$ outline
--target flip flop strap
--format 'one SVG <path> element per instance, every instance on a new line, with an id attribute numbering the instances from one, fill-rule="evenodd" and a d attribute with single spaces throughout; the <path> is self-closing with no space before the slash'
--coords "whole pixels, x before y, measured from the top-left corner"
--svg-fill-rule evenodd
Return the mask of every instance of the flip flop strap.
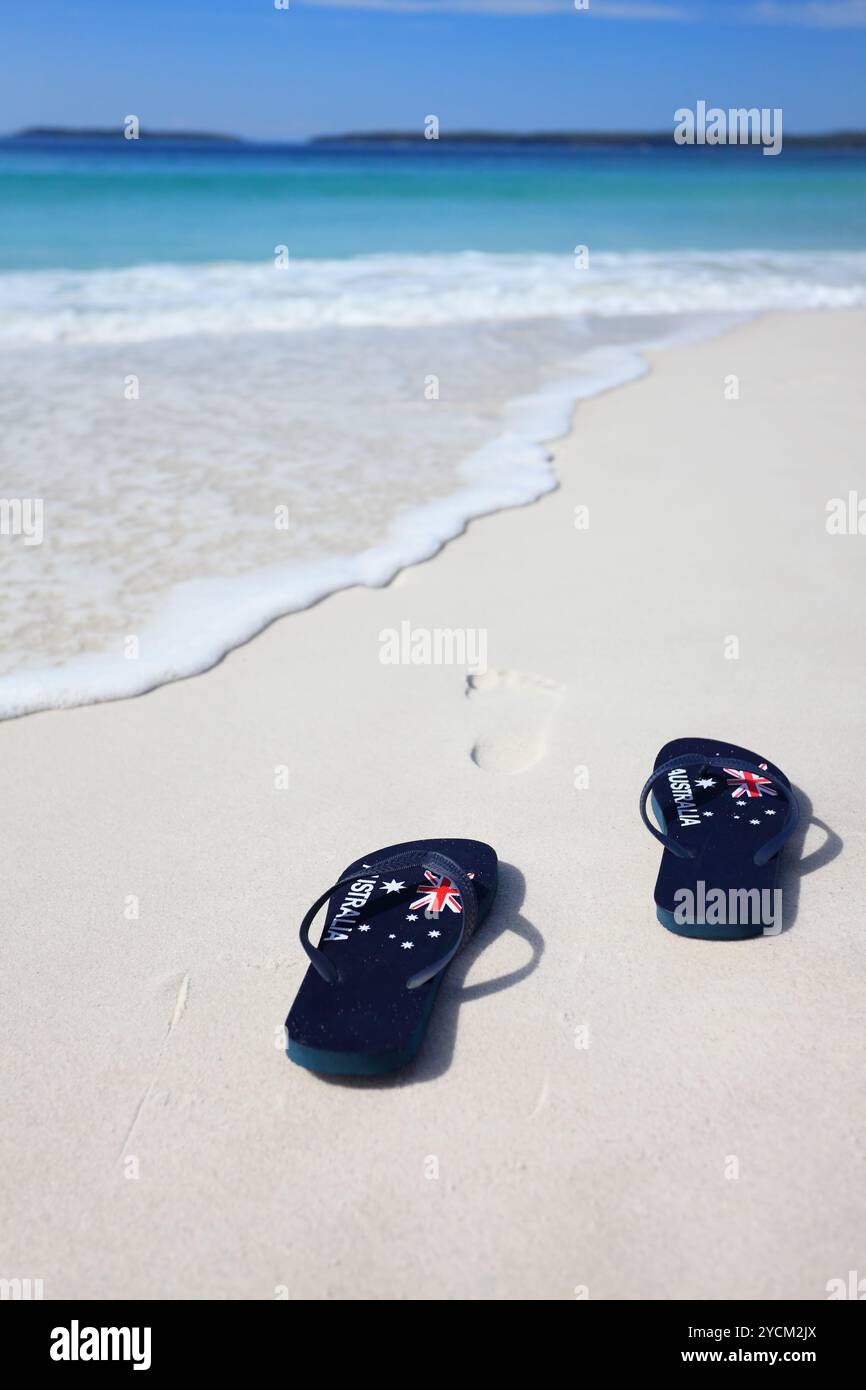
<path id="1" fill-rule="evenodd" d="M 727 757 L 696 753 L 683 755 L 669 760 L 655 768 L 642 789 L 640 796 L 640 812 L 642 821 L 657 840 L 674 855 L 681 858 L 696 858 L 696 853 L 660 830 L 651 822 L 647 814 L 646 805 L 650 792 L 659 778 L 679 768 L 692 767 L 714 767 L 726 770 L 734 763 L 738 769 L 763 777 L 765 770 L 759 764 L 740 760 L 733 754 Z M 774 780 L 774 785 L 787 802 L 787 817 L 779 832 L 757 850 L 753 858 L 755 865 L 762 866 L 778 852 L 793 832 L 799 820 L 799 807 L 792 790 L 782 780 Z"/>
<path id="2" fill-rule="evenodd" d="M 437 960 L 407 978 L 406 988 L 414 989 L 425 983 L 445 969 L 465 942 L 471 938 L 477 922 L 477 898 L 473 884 L 459 865 L 449 857 L 437 852 L 422 855 L 414 849 L 375 863 L 372 869 L 377 875 L 417 866 L 420 862 L 423 870 L 451 878 L 458 888 L 462 907 L 459 930 L 455 940 L 447 952 Z M 329 984 L 337 984 L 339 973 L 331 958 L 309 941 L 309 934 L 313 921 L 322 907 L 336 891 L 365 877 L 362 866 L 356 871 L 343 877 L 323 892 L 309 908 L 301 924 L 299 934 L 301 943 L 312 964 L 322 978 Z"/>

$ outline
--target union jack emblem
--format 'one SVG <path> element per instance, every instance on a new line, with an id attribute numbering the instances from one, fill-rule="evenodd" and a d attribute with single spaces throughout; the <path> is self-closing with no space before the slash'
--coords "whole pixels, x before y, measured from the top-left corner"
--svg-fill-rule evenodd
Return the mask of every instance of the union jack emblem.
<path id="1" fill-rule="evenodd" d="M 758 798 L 763 795 L 778 796 L 777 792 L 767 777 L 761 777 L 753 773 L 725 767 L 724 771 L 729 774 L 728 785 L 734 788 L 732 795 L 735 799 L 743 797 Z"/>
<path id="2" fill-rule="evenodd" d="M 439 878 L 426 869 L 423 874 L 430 887 L 423 884 L 418 884 L 418 890 L 422 896 L 410 904 L 410 910 L 423 909 L 437 914 L 446 908 L 455 913 L 462 912 L 459 891 L 449 878 L 445 876 Z"/>

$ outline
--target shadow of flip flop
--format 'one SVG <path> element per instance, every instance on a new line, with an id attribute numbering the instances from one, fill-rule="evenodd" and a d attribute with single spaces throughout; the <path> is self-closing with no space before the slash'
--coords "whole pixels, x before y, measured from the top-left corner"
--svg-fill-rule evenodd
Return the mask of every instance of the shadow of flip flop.
<path id="1" fill-rule="evenodd" d="M 784 851 L 780 871 L 780 886 L 782 890 L 783 914 L 782 932 L 789 930 L 796 920 L 799 907 L 800 882 L 802 878 L 817 871 L 837 858 L 844 848 L 844 843 L 840 836 L 821 819 L 815 816 L 810 798 L 796 785 L 794 790 L 800 809 L 800 819 L 797 827 Z M 810 826 L 815 826 L 824 833 L 825 838 L 821 844 L 807 855 L 803 854 L 804 844 Z"/>

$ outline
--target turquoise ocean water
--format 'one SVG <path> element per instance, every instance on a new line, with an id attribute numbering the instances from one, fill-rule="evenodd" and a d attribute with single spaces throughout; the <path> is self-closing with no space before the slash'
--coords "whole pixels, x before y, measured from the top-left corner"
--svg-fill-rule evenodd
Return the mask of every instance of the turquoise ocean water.
<path id="1" fill-rule="evenodd" d="M 420 253 L 464 251 L 564 253 L 579 242 L 607 251 L 863 249 L 866 245 L 866 151 L 786 149 L 777 157 L 762 156 L 759 149 L 487 147 L 462 147 L 433 141 L 411 148 L 165 144 L 117 139 L 113 141 L 0 141 L 0 269 L 103 268 L 158 261 L 260 260 L 279 242 L 300 258 L 336 258 L 376 253 Z"/>
<path id="2" fill-rule="evenodd" d="M 384 582 L 402 566 L 432 554 L 473 516 L 528 501 L 556 485 L 545 443 L 567 429 L 576 401 L 642 372 L 643 347 L 712 333 L 761 311 L 866 305 L 866 154 L 850 150 L 786 148 L 775 158 L 756 149 L 467 147 L 434 142 L 410 147 L 285 147 L 124 140 L 0 141 L 0 496 L 42 504 L 41 536 L 6 536 L 0 548 L 0 583 L 12 599 L 0 611 L 0 715 L 123 695 L 202 670 L 275 617 L 349 584 Z"/>

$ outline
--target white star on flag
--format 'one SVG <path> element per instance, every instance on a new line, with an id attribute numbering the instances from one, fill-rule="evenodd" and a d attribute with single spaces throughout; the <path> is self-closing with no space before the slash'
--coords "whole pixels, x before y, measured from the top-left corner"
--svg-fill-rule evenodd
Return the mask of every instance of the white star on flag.
<path id="1" fill-rule="evenodd" d="M 368 932 L 370 929 L 369 925 L 360 925 L 358 928 L 359 932 Z"/>
<path id="2" fill-rule="evenodd" d="M 441 934 L 438 930 L 432 930 L 428 932 L 428 937 L 434 938 L 438 938 Z"/>
<path id="3" fill-rule="evenodd" d="M 402 949 L 412 949 L 414 944 L 410 941 L 405 941 L 401 943 Z"/>
<path id="4" fill-rule="evenodd" d="M 400 891 L 405 888 L 405 884 L 392 879 L 391 881 L 382 883 L 380 887 L 388 894 Z"/>
<path id="5" fill-rule="evenodd" d="M 704 788 L 711 788 L 716 784 L 714 779 L 710 778 L 706 778 L 704 779 L 697 779 L 695 784 L 699 787 Z"/>

